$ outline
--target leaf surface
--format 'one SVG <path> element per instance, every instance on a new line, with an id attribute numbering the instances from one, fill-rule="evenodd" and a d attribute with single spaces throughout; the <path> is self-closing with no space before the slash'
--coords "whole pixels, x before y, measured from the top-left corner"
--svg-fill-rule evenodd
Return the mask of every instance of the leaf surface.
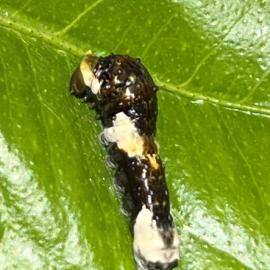
<path id="1" fill-rule="evenodd" d="M 97 140 L 101 128 L 93 113 L 68 94 L 68 83 L 73 69 L 79 63 L 84 52 L 90 49 L 98 55 L 105 55 L 111 52 L 140 57 L 160 87 L 159 97 L 158 140 L 165 165 L 173 212 L 181 238 L 181 263 L 178 269 L 267 269 L 270 264 L 270 164 L 269 118 L 270 114 L 270 30 L 269 1 L 190 1 L 185 0 L 165 1 L 117 1 L 111 0 L 85 1 L 15 1 L 2 0 L 0 4 L 0 174 L 0 269 L 135 269 L 132 253 L 132 243 L 126 218 L 121 214 L 119 201 L 113 185 L 113 172 L 107 168 L 105 161 L 106 153 Z"/>

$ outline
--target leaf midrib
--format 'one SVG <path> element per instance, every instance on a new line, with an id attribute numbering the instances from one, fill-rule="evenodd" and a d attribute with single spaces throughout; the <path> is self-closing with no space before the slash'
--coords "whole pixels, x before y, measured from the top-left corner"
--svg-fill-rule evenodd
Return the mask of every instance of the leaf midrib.
<path id="1" fill-rule="evenodd" d="M 249 113 L 258 114 L 263 117 L 270 117 L 270 109 L 256 106 L 252 105 L 246 105 L 235 102 L 231 102 L 230 100 L 220 99 L 210 96 L 195 92 L 190 92 L 184 87 L 180 85 L 176 85 L 172 83 L 168 83 L 163 81 L 158 78 L 160 75 L 155 75 L 155 81 L 159 87 L 160 87 L 165 91 L 176 93 L 183 97 L 193 100 L 199 100 L 203 101 L 219 106 L 238 111 L 241 111 L 245 113 Z M 46 31 L 41 31 L 28 25 L 26 25 L 18 20 L 18 16 L 16 16 L 16 21 L 2 15 L 0 15 L 0 25 L 5 28 L 11 31 L 19 32 L 21 34 L 27 35 L 31 37 L 38 38 L 55 47 L 72 54 L 75 56 L 82 56 L 85 52 L 81 49 L 75 45 L 60 38 L 52 32 Z M 93 51 L 100 51 L 92 48 Z"/>

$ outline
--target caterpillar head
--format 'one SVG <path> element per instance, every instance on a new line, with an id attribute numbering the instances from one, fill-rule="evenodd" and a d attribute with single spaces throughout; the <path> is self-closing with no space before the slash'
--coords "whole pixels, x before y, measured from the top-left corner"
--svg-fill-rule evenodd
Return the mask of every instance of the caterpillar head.
<path id="1" fill-rule="evenodd" d="M 134 226 L 134 239 L 133 246 L 135 257 L 135 259 L 140 270 L 170 270 L 177 266 L 179 257 L 179 240 L 178 235 L 176 229 L 173 225 L 168 227 L 164 228 L 157 226 L 156 222 L 153 218 L 153 214 L 150 210 L 143 206 L 136 219 Z"/>
<path id="2" fill-rule="evenodd" d="M 100 85 L 99 81 L 94 74 L 93 71 L 95 65 L 98 60 L 98 57 L 93 56 L 90 51 L 88 52 L 80 64 L 74 71 L 71 78 L 70 83 L 70 88 L 71 94 L 75 95 L 76 97 L 83 98 L 87 96 L 90 89 L 91 91 L 90 93 L 96 94 L 98 93 L 100 89 Z"/>

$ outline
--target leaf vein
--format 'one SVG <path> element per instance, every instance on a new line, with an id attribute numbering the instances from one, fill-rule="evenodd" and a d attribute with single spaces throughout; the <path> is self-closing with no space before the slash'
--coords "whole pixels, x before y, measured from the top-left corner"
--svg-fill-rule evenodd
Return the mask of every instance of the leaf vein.
<path id="1" fill-rule="evenodd" d="M 250 113 L 260 114 L 261 116 L 268 117 L 270 116 L 270 108 L 263 107 L 259 107 L 255 105 L 248 105 L 242 104 L 238 102 L 232 102 L 229 100 L 223 99 L 219 99 L 212 96 L 208 96 L 197 92 L 191 92 L 185 89 L 186 83 L 178 85 L 176 84 L 168 83 L 159 79 L 160 75 L 159 73 L 155 78 L 157 85 L 161 87 L 166 91 L 179 94 L 184 97 L 187 98 L 206 101 L 215 105 L 228 108 L 239 111 Z M 11 19 L 0 15 L 0 26 L 10 31 L 13 31 L 30 36 L 31 37 L 39 38 L 51 45 L 66 51 L 76 56 L 81 56 L 84 54 L 82 49 L 71 43 L 67 41 L 57 37 L 51 32 L 38 31 L 38 28 L 33 28 L 21 23 L 17 20 Z"/>
<path id="2" fill-rule="evenodd" d="M 92 10 L 99 4 L 103 1 L 105 0 L 97 0 L 86 9 L 83 11 L 72 21 L 61 30 L 58 31 L 53 34 L 56 35 L 61 35 L 65 33 L 71 29 L 71 28 L 75 26 L 77 22 L 89 12 Z"/>
<path id="3" fill-rule="evenodd" d="M 43 107 L 41 105 L 40 109 L 41 117 L 42 117 L 42 121 L 44 128 L 45 133 L 47 141 L 48 148 L 50 157 L 50 166 L 52 170 L 52 174 L 54 179 L 57 179 L 57 175 L 56 170 L 53 163 L 52 156 L 52 145 L 50 139 L 49 133 L 48 130 L 46 122 L 45 124 L 45 119 Z M 36 73 L 36 69 L 30 53 L 28 48 L 22 38 L 21 38 L 24 49 L 25 47 L 26 54 L 29 60 L 30 65 L 32 68 L 33 80 L 34 84 L 33 84 L 38 92 L 39 92 L 37 96 L 38 98 L 39 99 L 40 99 L 40 95 L 39 97 L 40 91 L 39 85 L 38 83 Z M 42 102 L 41 103 L 42 105 Z"/>
<path id="4" fill-rule="evenodd" d="M 261 201 L 262 195 L 260 194 L 260 190 L 255 178 L 252 167 L 250 165 L 237 141 L 236 142 L 235 138 L 231 132 L 226 120 L 223 116 L 223 114 L 218 111 L 219 116 L 224 125 L 225 129 L 226 129 L 228 134 L 232 140 L 232 141 L 238 152 L 246 167 L 251 179 L 253 184 L 253 187 L 252 192 L 254 193 L 255 199 L 256 197 L 260 205 L 260 209 L 264 209 L 262 199 Z"/>
<path id="5" fill-rule="evenodd" d="M 266 70 L 260 78 L 251 89 L 249 93 L 241 100 L 240 99 L 239 103 L 241 103 L 241 104 L 246 102 L 255 92 L 260 86 L 264 81 L 270 74 L 270 68 Z"/>
<path id="6" fill-rule="evenodd" d="M 201 68 L 207 61 L 212 55 L 216 53 L 218 49 L 222 46 L 222 44 L 224 41 L 229 35 L 235 27 L 236 26 L 243 20 L 246 15 L 250 12 L 251 8 L 247 10 L 247 11 L 244 15 L 238 18 L 239 19 L 235 21 L 228 30 L 218 43 L 217 45 L 212 47 L 209 51 L 201 60 L 197 65 L 190 77 L 184 82 L 180 84 L 181 87 L 185 87 L 189 84 L 191 83 L 191 82 L 195 77 L 198 73 Z"/>
<path id="7" fill-rule="evenodd" d="M 144 58 L 146 54 L 151 47 L 157 40 L 160 35 L 166 28 L 171 22 L 175 15 L 173 14 L 167 21 L 167 22 L 162 25 L 159 30 L 155 33 L 154 34 L 152 38 L 148 44 L 145 48 L 143 52 L 141 53 L 141 57 Z"/>

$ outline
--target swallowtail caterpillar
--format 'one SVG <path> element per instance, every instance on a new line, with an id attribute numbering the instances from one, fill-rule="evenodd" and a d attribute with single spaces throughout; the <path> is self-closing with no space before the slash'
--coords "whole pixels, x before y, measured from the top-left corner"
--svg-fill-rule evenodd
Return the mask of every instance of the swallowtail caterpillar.
<path id="1" fill-rule="evenodd" d="M 179 239 L 170 210 L 169 196 L 165 178 L 164 170 L 155 138 L 157 111 L 157 100 L 156 93 L 158 89 L 146 68 L 142 64 L 139 59 L 135 59 L 126 55 L 116 55 L 112 54 L 106 57 L 96 57 L 89 52 L 85 56 L 79 66 L 75 69 L 70 82 L 70 90 L 73 95 L 82 99 L 94 109 L 103 126 L 103 130 L 100 136 L 102 142 L 107 149 L 109 164 L 115 168 L 115 179 L 121 193 L 123 209 L 130 219 L 131 229 L 133 237 L 133 246 L 134 254 L 137 265 L 140 270 L 169 270 L 177 266 L 179 257 Z"/>

